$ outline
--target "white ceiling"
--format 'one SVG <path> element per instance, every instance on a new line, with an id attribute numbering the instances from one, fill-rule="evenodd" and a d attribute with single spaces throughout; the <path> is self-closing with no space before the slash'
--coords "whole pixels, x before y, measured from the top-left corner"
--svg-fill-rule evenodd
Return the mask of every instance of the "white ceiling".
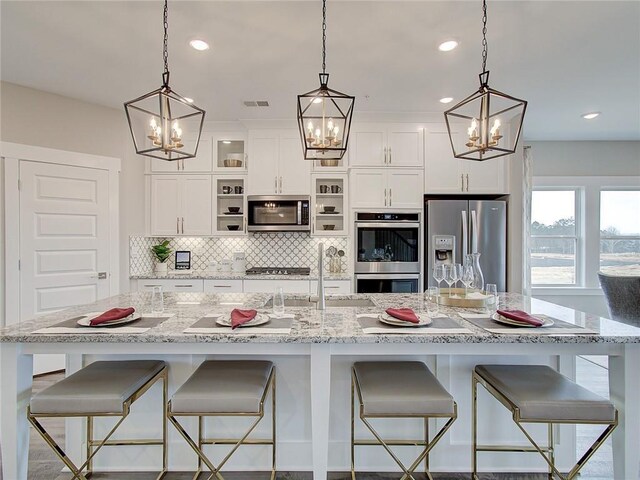
<path id="1" fill-rule="evenodd" d="M 640 1 L 555 1 L 489 1 L 489 52 L 490 86 L 529 101 L 524 135 L 530 140 L 640 140 Z M 207 120 L 224 120 L 295 117 L 295 95 L 317 88 L 320 65 L 321 1 L 173 1 L 169 4 L 171 85 L 178 93 L 195 99 L 207 112 Z M 356 117 L 359 112 L 442 112 L 445 108 L 437 99 L 448 95 L 458 100 L 475 91 L 480 70 L 481 1 L 334 1 L 328 1 L 328 69 L 331 87 L 356 96 Z M 1 80 L 118 108 L 122 103 L 158 87 L 161 79 L 162 4 L 158 1 L 4 1 L 0 1 L 1 29 Z M 452 37 L 461 42 L 459 48 L 446 54 L 437 50 L 438 43 Z M 187 45 L 194 36 L 207 40 L 213 48 L 199 53 Z M 246 108 L 242 100 L 269 100 L 270 108 Z M 600 110 L 603 114 L 593 122 L 581 119 L 581 113 Z"/>

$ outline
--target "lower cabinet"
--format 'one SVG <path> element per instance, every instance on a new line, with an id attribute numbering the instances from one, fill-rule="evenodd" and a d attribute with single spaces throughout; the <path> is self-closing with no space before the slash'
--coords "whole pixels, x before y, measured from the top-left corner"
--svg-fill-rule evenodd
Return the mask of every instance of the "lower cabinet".
<path id="1" fill-rule="evenodd" d="M 352 293 L 351 280 L 325 280 L 324 283 L 325 290 L 325 294 L 348 294 Z M 318 281 L 313 279 L 310 283 L 311 294 L 315 294 L 317 291 L 317 287 Z"/>
<path id="2" fill-rule="evenodd" d="M 255 280 L 244 280 L 244 293 L 274 293 L 276 288 L 282 288 L 284 293 L 296 293 L 309 294 L 309 280 L 263 280 L 257 279 Z"/>
<path id="3" fill-rule="evenodd" d="M 143 292 L 150 291 L 155 287 L 162 287 L 163 291 L 168 292 L 203 292 L 203 279 L 186 279 L 182 280 L 178 279 L 145 279 L 143 280 L 138 280 L 138 290 Z"/>
<path id="4" fill-rule="evenodd" d="M 204 281 L 204 293 L 243 293 L 243 280 L 228 280 L 230 279 L 220 280 L 208 279 Z"/>

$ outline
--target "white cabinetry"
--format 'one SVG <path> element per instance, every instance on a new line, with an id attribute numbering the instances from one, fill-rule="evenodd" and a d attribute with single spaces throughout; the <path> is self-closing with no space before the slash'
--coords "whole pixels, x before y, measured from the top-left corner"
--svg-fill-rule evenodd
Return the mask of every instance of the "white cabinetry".
<path id="1" fill-rule="evenodd" d="M 352 293 L 351 282 L 350 280 L 324 280 L 325 294 L 348 294 Z M 310 290 L 313 295 L 317 292 L 317 287 L 318 281 L 313 279 L 310 283 Z"/>
<path id="2" fill-rule="evenodd" d="M 212 171 L 212 139 L 202 137 L 200 140 L 196 157 L 174 161 L 167 161 L 156 159 L 150 159 L 150 169 L 152 173 L 206 173 Z"/>
<path id="3" fill-rule="evenodd" d="M 378 169 L 353 169 L 350 174 L 351 196 L 350 204 L 352 208 L 383 208 L 387 207 L 400 208 L 421 208 L 423 201 L 423 171 L 418 169 L 395 169 L 382 168 Z"/>
<path id="4" fill-rule="evenodd" d="M 508 193 L 507 182 L 507 162 L 510 157 L 502 157 L 480 162 L 470 160 L 456 159 L 453 155 L 450 140 L 445 124 L 435 124 L 426 126 L 425 153 L 425 193 L 429 194 L 452 193 L 467 193 L 471 194 L 488 193 L 493 194 Z M 451 128 L 461 127 L 459 130 L 454 130 L 454 135 L 463 135 L 462 126 L 455 125 Z"/>
<path id="5" fill-rule="evenodd" d="M 405 124 L 364 124 L 354 125 L 351 131 L 349 161 L 351 167 L 405 167 L 422 168 L 424 160 L 424 143 L 423 130 L 420 125 L 409 123 Z"/>
<path id="6" fill-rule="evenodd" d="M 204 282 L 204 293 L 243 293 L 243 281 L 235 279 L 205 279 Z"/>
<path id="7" fill-rule="evenodd" d="M 151 235 L 210 235 L 212 224 L 212 188 L 210 175 L 184 175 L 151 175 L 151 198 L 150 213 Z"/>
<path id="8" fill-rule="evenodd" d="M 149 292 L 155 287 L 162 287 L 163 291 L 168 292 L 203 292 L 203 280 L 199 279 L 186 279 L 182 280 L 178 279 L 144 279 L 137 282 L 138 291 L 145 292 Z"/>
<path id="9" fill-rule="evenodd" d="M 284 293 L 298 293 L 309 294 L 309 280 L 265 280 L 257 279 L 255 280 L 244 280 L 244 293 L 273 293 L 276 288 L 282 288 Z"/>
<path id="10" fill-rule="evenodd" d="M 294 194 L 309 195 L 310 191 L 310 174 L 312 162 L 304 160 L 299 136 L 297 130 L 257 130 L 249 132 L 249 156 L 251 164 L 248 170 L 248 195 Z"/>

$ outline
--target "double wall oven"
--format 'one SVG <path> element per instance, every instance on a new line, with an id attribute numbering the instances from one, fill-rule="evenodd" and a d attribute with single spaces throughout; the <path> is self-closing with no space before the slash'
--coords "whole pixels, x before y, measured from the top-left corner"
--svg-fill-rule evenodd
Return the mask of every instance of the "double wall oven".
<path id="1" fill-rule="evenodd" d="M 397 213 L 357 212 L 355 224 L 355 276 L 357 293 L 414 293 L 420 291 L 421 241 L 420 226 L 420 213 Z"/>

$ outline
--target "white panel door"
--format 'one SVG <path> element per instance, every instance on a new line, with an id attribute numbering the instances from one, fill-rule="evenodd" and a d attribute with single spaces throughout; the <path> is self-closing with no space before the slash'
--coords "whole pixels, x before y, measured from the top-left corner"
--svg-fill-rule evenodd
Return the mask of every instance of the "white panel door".
<path id="1" fill-rule="evenodd" d="M 210 175 L 185 175 L 180 178 L 181 186 L 181 192 L 180 199 L 181 203 L 180 226 L 180 233 L 186 235 L 211 235 L 212 231 L 212 179 Z"/>
<path id="2" fill-rule="evenodd" d="M 109 278 L 110 249 L 109 240 L 109 175 L 105 170 L 21 161 L 20 166 L 20 318 L 26 319 L 64 309 L 76 305 L 90 303 L 110 295 Z"/>
<path id="3" fill-rule="evenodd" d="M 350 176 L 350 189 L 351 201 L 350 199 L 351 208 L 377 208 L 387 206 L 388 202 L 386 187 L 386 169 L 356 169 L 351 171 Z"/>
<path id="4" fill-rule="evenodd" d="M 388 171 L 387 183 L 388 191 L 388 206 L 396 208 L 422 208 L 423 204 L 423 170 L 407 170 L 394 169 Z"/>
<path id="5" fill-rule="evenodd" d="M 204 173 L 212 171 L 212 160 L 213 156 L 212 145 L 212 138 L 201 138 L 199 143 L 196 157 L 182 160 L 182 171 L 190 173 L 194 173 L 199 172 Z"/>
<path id="6" fill-rule="evenodd" d="M 279 137 L 277 131 L 269 130 L 259 131 L 251 132 L 249 138 L 249 151 L 250 166 L 248 169 L 248 183 L 247 194 L 252 195 L 272 195 L 278 193 L 278 170 L 279 148 Z"/>
<path id="7" fill-rule="evenodd" d="M 420 168 L 424 168 L 424 147 L 423 130 L 419 125 L 413 124 L 395 124 L 389 126 L 387 138 L 388 138 L 388 164 L 393 167 L 404 166 Z"/>
<path id="8" fill-rule="evenodd" d="M 426 135 L 425 170 L 425 193 L 429 194 L 436 193 L 462 193 L 465 185 L 465 180 L 461 166 L 461 161 L 453 156 L 451 144 L 448 133 L 444 124 L 440 125 L 427 127 L 425 134 Z"/>
<path id="9" fill-rule="evenodd" d="M 151 235 L 175 235 L 179 233 L 180 223 L 180 176 L 174 175 L 151 175 L 151 203 L 150 207 L 151 221 Z"/>
<path id="10" fill-rule="evenodd" d="M 379 125 L 371 124 L 373 125 L 359 125 L 356 129 L 352 129 L 349 140 L 350 146 L 349 162 L 351 167 L 376 167 L 385 165 L 385 159 L 386 137 L 384 129 Z"/>
<path id="11" fill-rule="evenodd" d="M 284 194 L 292 194 L 309 195 L 311 182 L 310 178 L 312 161 L 304 159 L 300 138 L 298 131 L 284 132 L 280 137 L 279 176 L 279 193 Z"/>
<path id="12" fill-rule="evenodd" d="M 488 193 L 492 194 L 507 193 L 505 178 L 505 158 L 507 162 L 510 157 L 500 157 L 480 162 L 467 160 L 462 160 L 464 169 L 468 175 L 465 179 L 467 183 L 465 187 L 465 192 L 474 193 Z"/>

